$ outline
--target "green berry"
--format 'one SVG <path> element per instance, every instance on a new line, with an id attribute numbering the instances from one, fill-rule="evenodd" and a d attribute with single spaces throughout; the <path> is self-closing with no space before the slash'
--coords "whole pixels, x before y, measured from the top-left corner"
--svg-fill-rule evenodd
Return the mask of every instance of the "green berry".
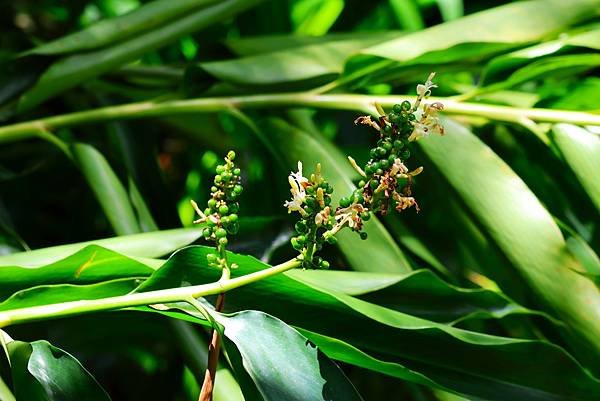
<path id="1" fill-rule="evenodd" d="M 365 232 L 360 232 L 360 236 L 361 240 L 366 240 L 368 236 L 369 235 Z"/>
<path id="2" fill-rule="evenodd" d="M 381 157 L 386 155 L 387 151 L 386 149 L 382 147 L 375 148 L 377 149 L 377 155 Z"/>
<path id="3" fill-rule="evenodd" d="M 217 203 L 216 199 L 213 198 L 208 200 L 207 205 L 212 209 L 214 209 L 215 208 Z"/>
<path id="4" fill-rule="evenodd" d="M 401 156 L 402 160 L 405 160 L 409 158 L 411 154 L 410 151 L 411 150 L 406 149 L 402 152 Z"/>
<path id="5" fill-rule="evenodd" d="M 400 115 L 397 114 L 393 112 L 392 112 L 388 114 L 388 118 L 390 122 L 394 123 L 398 123 L 401 119 Z"/>
<path id="6" fill-rule="evenodd" d="M 328 269 L 330 266 L 329 262 L 328 262 L 325 260 L 321 260 L 319 264 L 319 267 L 323 269 Z"/>
<path id="7" fill-rule="evenodd" d="M 228 233 L 232 234 L 233 235 L 237 234 L 237 233 L 239 230 L 239 224 L 236 222 L 232 222 L 234 223 L 230 223 L 230 224 L 227 228 Z"/>
<path id="8" fill-rule="evenodd" d="M 385 142 L 384 142 L 382 146 L 385 150 L 389 152 L 392 148 L 393 146 L 391 142 L 387 141 Z"/>
<path id="9" fill-rule="evenodd" d="M 369 220 L 371 216 L 369 212 L 362 212 L 360 215 L 360 216 L 363 221 L 367 221 Z"/>
<path id="10" fill-rule="evenodd" d="M 393 143 L 393 147 L 396 149 L 402 149 L 404 147 L 404 143 L 403 142 L 399 140 L 395 140 Z"/>
<path id="11" fill-rule="evenodd" d="M 225 182 L 229 182 L 231 180 L 232 176 L 231 172 L 227 171 L 225 171 L 222 175 L 221 173 L 222 180 Z"/>
<path id="12" fill-rule="evenodd" d="M 306 242 L 306 237 L 304 235 L 300 235 L 296 237 L 296 240 L 299 244 L 304 245 Z"/>
<path id="13" fill-rule="evenodd" d="M 221 205 L 219 208 L 219 214 L 224 215 L 226 215 L 229 211 L 229 207 L 226 205 Z"/>
<path id="14" fill-rule="evenodd" d="M 384 171 L 380 168 L 376 170 L 375 174 L 379 175 L 383 175 L 384 173 Z"/>
<path id="15" fill-rule="evenodd" d="M 202 232 L 202 233 L 205 238 L 209 238 L 212 234 L 212 230 L 209 228 L 204 228 Z"/>
<path id="16" fill-rule="evenodd" d="M 379 181 L 374 179 L 370 181 L 369 186 L 370 184 L 371 189 L 375 190 L 379 185 Z"/>
<path id="17" fill-rule="evenodd" d="M 326 240 L 329 244 L 333 244 L 337 243 L 337 238 L 335 236 L 331 235 L 326 238 Z"/>
<path id="18" fill-rule="evenodd" d="M 399 104 L 395 104 L 392 109 L 394 113 L 398 114 L 402 114 L 401 113 L 403 110 L 402 106 Z"/>
<path id="19" fill-rule="evenodd" d="M 372 158 L 376 158 L 378 156 L 377 152 L 377 148 L 372 148 L 369 153 L 370 153 L 370 157 Z"/>
<path id="20" fill-rule="evenodd" d="M 236 184 L 233 189 L 233 193 L 239 195 L 243 192 L 243 188 L 242 185 Z"/>
<path id="21" fill-rule="evenodd" d="M 384 159 L 379 162 L 381 169 L 385 170 L 386 169 L 388 168 L 390 164 L 388 160 L 389 159 Z"/>
<path id="22" fill-rule="evenodd" d="M 227 233 L 227 231 L 223 228 L 218 228 L 215 232 L 215 236 L 220 239 L 226 237 Z"/>
<path id="23" fill-rule="evenodd" d="M 228 243 L 228 239 L 225 237 L 221 237 L 223 238 L 219 238 L 218 243 L 219 241 L 219 245 L 224 246 L 226 246 Z"/>
<path id="24" fill-rule="evenodd" d="M 408 120 L 410 121 L 414 121 L 416 120 L 416 116 L 415 115 L 411 113 L 412 114 L 408 114 Z"/>
<path id="25" fill-rule="evenodd" d="M 358 188 L 359 187 L 361 188 L 365 186 L 365 182 L 364 180 L 360 180 L 358 184 Z"/>
<path id="26" fill-rule="evenodd" d="M 300 251 L 303 249 L 303 245 L 299 244 L 296 238 L 294 237 L 292 237 L 290 242 L 292 246 L 295 250 Z"/>
<path id="27" fill-rule="evenodd" d="M 235 176 L 239 176 L 241 173 L 241 169 L 239 168 L 234 168 L 233 173 Z"/>
<path id="28" fill-rule="evenodd" d="M 304 233 L 307 231 L 308 227 L 307 227 L 305 222 L 303 221 L 298 221 L 295 225 L 295 230 L 299 233 Z"/>
<path id="29" fill-rule="evenodd" d="M 406 100 L 402 102 L 401 106 L 401 110 L 404 111 L 409 111 L 411 108 L 412 107 L 409 101 Z"/>
<path id="30" fill-rule="evenodd" d="M 234 223 L 238 221 L 238 215 L 234 213 L 228 216 L 229 220 L 230 223 Z"/>
<path id="31" fill-rule="evenodd" d="M 206 255 L 207 260 L 209 264 L 211 264 L 216 263 L 217 259 L 217 255 L 212 253 L 210 253 Z"/>
<path id="32" fill-rule="evenodd" d="M 391 155 L 388 157 L 388 161 L 391 166 L 395 161 L 395 159 L 398 157 L 395 155 Z"/>
<path id="33" fill-rule="evenodd" d="M 370 164 L 365 167 L 365 173 L 368 175 L 372 174 L 374 170 L 373 169 L 372 165 Z"/>
<path id="34" fill-rule="evenodd" d="M 226 169 L 224 165 L 218 165 L 216 168 L 216 173 L 218 174 L 222 174 Z"/>
<path id="35" fill-rule="evenodd" d="M 342 198 L 341 198 L 339 202 L 341 207 L 349 207 L 352 202 L 351 199 L 344 197 Z"/>
<path id="36" fill-rule="evenodd" d="M 227 226 L 230 222 L 229 218 L 228 216 L 225 216 L 221 217 L 221 224 L 225 226 Z"/>
<path id="37" fill-rule="evenodd" d="M 211 192 L 213 193 L 218 191 L 218 188 L 216 186 L 212 186 L 211 188 Z"/>
<path id="38" fill-rule="evenodd" d="M 214 183 L 217 184 L 221 183 L 222 181 L 222 176 L 220 175 L 216 175 L 214 178 Z"/>
<path id="39" fill-rule="evenodd" d="M 232 150 L 230 150 L 227 155 L 227 158 L 232 161 L 235 159 L 236 155 L 234 151 Z"/>
<path id="40" fill-rule="evenodd" d="M 237 213 L 239 210 L 239 203 L 235 202 L 230 204 L 229 205 L 229 212 L 232 213 Z"/>

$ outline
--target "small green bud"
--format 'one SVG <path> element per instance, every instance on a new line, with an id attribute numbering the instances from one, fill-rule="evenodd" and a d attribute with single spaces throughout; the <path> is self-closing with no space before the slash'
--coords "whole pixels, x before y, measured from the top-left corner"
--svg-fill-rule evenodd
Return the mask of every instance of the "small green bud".
<path id="1" fill-rule="evenodd" d="M 296 237 L 296 240 L 299 244 L 304 245 L 306 242 L 306 237 L 304 235 L 300 235 Z"/>
<path id="2" fill-rule="evenodd" d="M 216 168 L 216 173 L 218 174 L 222 174 L 226 169 L 224 165 L 218 165 Z"/>
<path id="3" fill-rule="evenodd" d="M 205 238 L 209 238 L 212 234 L 212 230 L 209 228 L 204 228 L 202 232 L 202 233 Z"/>
<path id="4" fill-rule="evenodd" d="M 402 149 L 404 147 L 404 143 L 403 142 L 399 140 L 395 140 L 393 143 L 393 147 L 396 149 Z"/>
<path id="5" fill-rule="evenodd" d="M 301 220 L 302 221 L 298 221 L 295 225 L 295 228 L 298 233 L 304 233 L 307 231 L 308 227 L 307 227 L 305 222 Z"/>
<path id="6" fill-rule="evenodd" d="M 227 231 L 223 228 L 218 228 L 215 232 L 215 236 L 220 239 L 226 237 L 227 233 Z"/>
<path id="7" fill-rule="evenodd" d="M 216 175 L 214 178 L 214 183 L 217 184 L 221 183 L 222 181 L 222 176 L 220 175 Z"/>
<path id="8" fill-rule="evenodd" d="M 236 155 L 234 151 L 232 150 L 230 150 L 227 154 L 227 158 L 232 161 L 235 159 Z"/>
<path id="9" fill-rule="evenodd" d="M 228 239 L 225 237 L 221 237 L 223 238 L 219 238 L 218 243 L 219 241 L 219 245 L 224 246 L 226 246 L 228 243 Z"/>
<path id="10" fill-rule="evenodd" d="M 380 168 L 376 170 L 375 174 L 379 175 L 383 175 L 384 171 Z"/>
<path id="11" fill-rule="evenodd" d="M 343 208 L 350 206 L 351 202 L 352 203 L 351 199 L 344 197 L 342 198 L 341 198 L 339 202 L 341 207 L 345 207 Z"/>
<path id="12" fill-rule="evenodd" d="M 358 184 L 358 188 L 359 187 L 361 188 L 365 186 L 365 182 L 364 180 L 360 180 Z"/>
<path id="13" fill-rule="evenodd" d="M 234 168 L 233 173 L 235 176 L 239 176 L 241 173 L 241 169 L 239 168 Z"/>
<path id="14" fill-rule="evenodd" d="M 292 246 L 295 250 L 300 251 L 303 249 L 303 245 L 302 245 L 297 241 L 296 237 L 292 237 L 290 241 Z"/>
<path id="15" fill-rule="evenodd" d="M 401 157 L 401 159 L 404 160 L 408 159 L 410 156 L 411 155 L 410 150 L 406 149 L 402 152 Z"/>
<path id="16" fill-rule="evenodd" d="M 243 192 L 243 188 L 242 185 L 238 184 L 236 184 L 233 189 L 233 193 L 239 195 Z"/>
<path id="17" fill-rule="evenodd" d="M 230 223 L 234 223 L 238 221 L 238 215 L 234 213 L 228 216 L 229 220 Z"/>
<path id="18" fill-rule="evenodd" d="M 319 267 L 323 269 L 328 269 L 330 266 L 329 262 L 328 262 L 325 260 L 321 260 L 319 264 Z"/>
<path id="19" fill-rule="evenodd" d="M 366 211 L 360 214 L 360 216 L 363 221 L 367 221 L 369 220 L 371 216 L 370 212 Z"/>
<path id="20" fill-rule="evenodd" d="M 216 199 L 213 198 L 208 200 L 207 205 L 212 209 L 214 209 L 215 208 L 217 203 Z"/>
<path id="21" fill-rule="evenodd" d="M 229 211 L 229 207 L 226 205 L 221 205 L 219 208 L 219 214 L 224 215 L 226 215 Z"/>
<path id="22" fill-rule="evenodd" d="M 207 260 L 209 264 L 212 264 L 216 263 L 217 259 L 217 255 L 212 253 L 210 253 L 206 255 Z"/>

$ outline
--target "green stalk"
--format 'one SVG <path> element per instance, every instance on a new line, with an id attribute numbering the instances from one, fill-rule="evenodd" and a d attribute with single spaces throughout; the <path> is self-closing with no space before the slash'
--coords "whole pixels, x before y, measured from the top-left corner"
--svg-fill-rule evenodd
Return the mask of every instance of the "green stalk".
<path id="1" fill-rule="evenodd" d="M 378 102 L 385 107 L 389 107 L 404 100 L 414 100 L 416 96 L 378 96 L 347 94 L 332 94 L 288 93 L 286 94 L 274 94 L 205 98 L 167 101 L 160 103 L 150 101 L 113 106 L 49 117 L 0 127 L 0 143 L 27 139 L 38 135 L 41 130 L 51 131 L 60 128 L 113 120 L 171 116 L 177 114 L 210 113 L 235 109 L 252 109 L 286 107 L 308 107 L 366 112 L 374 112 L 374 103 Z M 429 101 L 441 101 L 445 107 L 444 112 L 448 115 L 476 116 L 498 121 L 520 124 L 525 120 L 540 122 L 561 122 L 579 125 L 600 125 L 600 115 L 584 112 L 534 108 L 519 108 L 504 106 L 459 102 L 452 98 L 429 98 Z"/>
<path id="2" fill-rule="evenodd" d="M 37 306 L 4 311 L 0 312 L 0 328 L 12 325 L 50 319 L 67 317 L 95 312 L 115 310 L 124 308 L 176 302 L 189 302 L 189 300 L 209 295 L 220 294 L 239 287 L 250 284 L 300 266 L 300 261 L 293 259 L 281 264 L 256 272 L 232 279 L 223 279 L 213 283 L 186 287 L 182 287 L 131 294 L 100 299 L 75 301 Z"/>

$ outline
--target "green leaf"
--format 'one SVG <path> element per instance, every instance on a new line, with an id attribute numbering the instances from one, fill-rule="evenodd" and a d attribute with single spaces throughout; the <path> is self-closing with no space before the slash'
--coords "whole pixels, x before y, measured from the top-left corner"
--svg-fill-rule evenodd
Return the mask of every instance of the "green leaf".
<path id="1" fill-rule="evenodd" d="M 291 7 L 290 18 L 294 28 L 294 33 L 298 35 L 308 35 L 317 36 L 325 34 L 335 22 L 344 8 L 344 0 L 331 0 L 327 1 L 315 0 L 298 0 L 293 2 Z"/>
<path id="2" fill-rule="evenodd" d="M 112 227 L 117 235 L 123 235 L 132 234 L 140 232 L 140 228 L 128 196 L 127 192 L 118 178 L 102 154 L 93 147 L 83 143 L 74 143 L 70 148 L 75 161 L 85 177 L 93 191 Z"/>
<path id="3" fill-rule="evenodd" d="M 600 55 L 592 53 L 582 53 L 584 54 L 569 55 L 549 57 L 533 62 L 515 71 L 505 80 L 479 88 L 476 92 L 477 94 L 482 93 L 507 89 L 526 82 L 541 78 L 560 77 L 571 76 L 575 74 L 596 68 L 600 65 Z"/>
<path id="4" fill-rule="evenodd" d="M 403 30 L 412 31 L 417 31 L 423 29 L 425 25 L 418 6 L 416 0 L 390 0 L 389 2 L 395 17 L 398 23 Z"/>
<path id="5" fill-rule="evenodd" d="M 169 0 L 154 0 L 124 15 L 98 22 L 83 30 L 60 38 L 36 47 L 24 53 L 24 55 L 36 54 L 41 55 L 51 55 L 72 53 L 104 47 L 120 42 L 135 35 L 158 28 L 174 19 L 216 2 L 216 0 L 182 0 L 174 2 Z"/>
<path id="6" fill-rule="evenodd" d="M 39 249 L 27 252 L 23 252 L 0 256 L 0 266 L 16 265 L 27 267 L 33 267 L 51 263 L 64 258 L 90 245 L 97 245 L 133 258 L 155 258 L 166 255 L 197 240 L 202 234 L 202 224 L 197 228 L 184 228 L 121 236 Z"/>
<path id="7" fill-rule="evenodd" d="M 235 345 L 241 357 L 243 368 L 249 376 L 265 401 L 289 400 L 294 401 L 314 400 L 349 401 L 362 399 L 340 369 L 302 335 L 279 319 L 259 311 L 244 311 L 231 315 L 214 315 L 215 319 L 224 326 L 224 335 Z M 242 366 L 233 366 L 239 371 Z"/>
<path id="8" fill-rule="evenodd" d="M 225 45 L 233 52 L 241 56 L 250 56 L 287 50 L 292 50 L 296 48 L 303 48 L 310 45 L 327 44 L 336 42 L 349 43 L 353 42 L 362 43 L 365 47 L 401 36 L 404 32 L 391 30 L 380 32 L 338 32 L 320 36 L 302 36 L 285 34 L 277 35 L 271 35 L 252 37 L 243 37 L 225 40 Z"/>
<path id="9" fill-rule="evenodd" d="M 33 287 L 58 284 L 66 284 L 81 285 L 97 283 L 107 280 L 146 277 L 150 275 L 154 270 L 146 265 L 124 256 L 97 246 L 90 245 L 67 257 L 56 262 L 36 268 L 13 266 L 0 266 L 0 300 L 4 300 L 15 292 Z M 39 291 L 45 292 L 46 290 L 36 290 L 31 294 L 35 295 Z M 121 285 L 128 285 L 124 281 Z"/>
<path id="10" fill-rule="evenodd" d="M 0 303 L 0 310 L 10 310 L 48 304 L 59 304 L 64 302 L 96 299 L 124 295 L 136 289 L 146 276 L 141 276 L 137 278 L 127 278 L 111 280 L 107 276 L 107 281 L 94 284 L 67 284 L 39 285 L 18 291 L 13 294 L 7 299 Z"/>
<path id="11" fill-rule="evenodd" d="M 158 227 L 155 222 L 147 205 L 142 195 L 139 191 L 133 179 L 129 176 L 129 195 L 131 200 L 131 204 L 135 207 L 139 221 L 140 229 L 142 231 L 157 231 Z"/>
<path id="12" fill-rule="evenodd" d="M 344 75 L 346 80 L 359 78 L 379 71 L 386 70 L 395 65 L 431 64 L 435 65 L 461 61 L 478 60 L 502 51 L 536 41 L 588 17 L 596 12 L 597 4 L 594 0 L 577 0 L 566 3 L 560 0 L 534 0 L 513 3 L 479 12 L 386 42 L 361 51 L 359 55 L 352 57 L 347 63 Z"/>
<path id="13" fill-rule="evenodd" d="M 357 174 L 339 149 L 320 135 L 312 135 L 293 126 L 280 119 L 270 119 L 264 126 L 265 138 L 274 153 L 283 159 L 285 168 L 282 175 L 288 173 L 288 168 L 295 171 L 298 160 L 303 162 L 305 173 L 310 175 L 317 163 L 321 163 L 323 174 L 335 189 L 331 199 L 334 204 L 343 196 L 355 189 L 352 179 L 357 178 Z M 368 252 L 362 251 L 364 244 L 357 234 L 343 229 L 337 236 L 339 240 L 339 246 L 353 268 L 360 271 L 387 272 L 406 272 L 412 270 L 405 256 L 388 232 L 378 219 L 374 218 L 365 224 L 365 231 L 369 234 Z"/>
<path id="14" fill-rule="evenodd" d="M 582 338 L 586 340 L 591 352 L 600 352 L 600 293 L 593 283 L 573 271 L 582 269 L 578 262 L 568 251 L 563 236 L 550 215 L 540 202 L 521 180 L 497 155 L 466 128 L 451 120 L 444 120 L 448 135 L 441 137 L 432 137 L 419 142 L 426 155 L 431 159 L 477 217 L 503 251 L 542 300 Z M 450 149 L 460 149 L 460 152 L 451 152 Z"/>
<path id="15" fill-rule="evenodd" d="M 600 181 L 597 176 L 600 169 L 600 137 L 590 132 L 583 128 L 567 124 L 557 124 L 552 128 L 554 142 L 575 174 L 599 212 L 600 212 Z"/>
<path id="16" fill-rule="evenodd" d="M 320 344 L 325 353 L 347 362 L 423 384 L 435 383 L 440 387 L 481 399 L 500 400 L 512 399 L 559 400 L 593 400 L 600 395 L 600 382 L 589 374 L 561 348 L 545 341 L 515 339 L 488 335 L 456 328 L 414 316 L 329 289 L 323 289 L 330 285 L 349 287 L 340 281 L 339 285 L 326 280 L 336 280 L 325 276 L 318 286 L 308 280 L 302 281 L 303 274 L 311 272 L 299 270 L 271 277 L 236 289 L 227 295 L 226 310 L 231 311 L 242 309 L 258 309 L 277 317 L 298 328 L 313 341 Z M 206 254 L 213 250 L 203 247 L 191 247 L 177 253 L 140 288 L 151 290 L 176 286 L 182 282 L 195 283 L 211 282 L 219 278 L 220 272 L 206 267 Z M 264 269 L 265 265 L 250 257 L 229 253 L 228 259 L 240 266 L 233 273 L 241 275 Z M 367 278 L 362 291 L 379 287 L 375 275 L 349 271 L 348 276 L 356 276 L 351 288 L 361 287 L 361 276 Z M 326 343 L 318 340 L 324 336 L 339 344 L 329 349 Z M 452 303 L 440 298 L 434 307 L 441 308 Z M 170 310 L 169 315 L 176 318 L 186 316 Z M 401 286 L 394 284 L 391 288 L 400 291 Z M 365 355 L 356 355 L 358 349 Z M 319 334 L 312 338 L 310 333 Z"/>
<path id="17" fill-rule="evenodd" d="M 45 71 L 35 85 L 21 96 L 18 106 L 19 111 L 29 110 L 38 104 L 66 90 L 95 77 L 101 75 L 138 58 L 148 52 L 162 47 L 187 34 L 194 32 L 228 18 L 255 5 L 262 0 L 227 0 L 218 4 L 188 14 L 148 32 L 107 48 L 80 54 L 72 55 L 58 61 Z"/>
<path id="18" fill-rule="evenodd" d="M 369 46 L 387 39 L 396 34 L 385 33 L 377 35 L 361 35 L 344 39 L 308 45 L 299 47 L 294 45 L 295 41 L 289 40 L 289 48 L 232 60 L 209 62 L 200 63 L 199 67 L 223 81 L 245 85 L 273 85 L 291 82 L 326 81 L 335 78 L 343 71 L 344 63 L 349 56 Z M 265 45 L 257 37 L 250 45 L 246 44 L 244 48 L 266 46 L 275 46 L 269 42 Z"/>
<path id="19" fill-rule="evenodd" d="M 74 357 L 62 350 L 53 346 L 45 341 L 37 341 L 30 343 L 13 341 L 8 343 L 15 395 L 17 399 L 31 401 L 74 401 L 78 400 L 101 401 L 110 401 L 110 398 L 98 383 L 91 375 Z"/>
<path id="20" fill-rule="evenodd" d="M 462 0 L 436 0 L 439 9 L 441 14 L 444 21 L 449 21 L 457 19 L 464 15 L 464 6 Z"/>
<path id="21" fill-rule="evenodd" d="M 498 79 L 497 77 L 507 73 L 506 71 L 520 67 L 530 62 L 543 57 L 554 55 L 574 47 L 580 47 L 590 49 L 598 49 L 600 41 L 600 29 L 592 29 L 583 33 L 572 35 L 566 34 L 555 40 L 549 41 L 495 57 L 487 64 L 482 74 L 481 82 L 486 85 Z"/>

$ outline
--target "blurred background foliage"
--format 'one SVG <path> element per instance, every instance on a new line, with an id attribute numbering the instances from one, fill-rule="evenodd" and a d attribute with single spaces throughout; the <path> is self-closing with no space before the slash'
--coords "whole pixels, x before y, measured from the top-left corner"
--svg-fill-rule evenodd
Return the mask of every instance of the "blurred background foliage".
<path id="1" fill-rule="evenodd" d="M 470 289 L 483 288 L 507 297 L 527 309 L 541 311 L 566 323 L 565 335 L 547 315 L 512 313 L 459 317 L 454 326 L 493 335 L 547 341 L 562 347 L 589 371 L 598 374 L 598 321 L 600 310 L 596 284 L 599 276 L 600 144 L 597 125 L 550 124 L 554 118 L 519 118 L 519 112 L 533 108 L 582 111 L 595 116 L 600 110 L 600 23 L 598 1 L 538 1 L 528 2 L 437 0 L 281 0 L 174 1 L 102 0 L 95 1 L 17 0 L 2 2 L 0 46 L 0 115 L 5 126 L 55 115 L 141 101 L 160 103 L 179 99 L 237 97 L 286 93 L 315 94 L 414 95 L 414 86 L 436 70 L 437 96 L 449 97 L 452 103 L 511 106 L 513 120 L 488 114 L 451 112 L 446 138 L 427 139 L 412 149 L 412 166 L 426 167 L 413 186 L 422 213 L 412 210 L 369 223 L 370 241 L 361 243 L 349 234 L 325 253 L 335 269 L 399 274 L 426 268 L 450 284 Z M 191 226 L 194 216 L 188 200 L 206 200 L 214 168 L 228 148 L 235 149 L 244 172 L 245 191 L 241 200 L 242 232 L 230 249 L 275 264 L 294 256 L 288 244 L 294 222 L 282 205 L 289 195 L 286 177 L 299 159 L 309 168 L 320 160 L 340 197 L 357 178 L 344 160 L 348 153 L 364 163 L 376 138 L 368 129 L 351 124 L 361 111 L 362 104 L 345 105 L 341 96 L 339 106 L 321 107 L 318 102 L 255 108 L 241 100 L 239 110 L 216 109 L 209 113 L 164 113 L 147 118 L 64 126 L 22 140 L 0 132 L 0 255 L 114 236 Z M 189 356 L 204 348 L 172 339 L 181 330 L 147 314 L 113 313 L 10 328 L 11 336 L 25 340 L 44 338 L 76 355 L 116 400 L 196 399 L 199 357 Z M 348 364 L 341 365 L 365 399 L 454 400 L 459 396 Z M 384 291 L 371 296 L 377 304 L 433 303 L 426 292 L 405 298 Z"/>

